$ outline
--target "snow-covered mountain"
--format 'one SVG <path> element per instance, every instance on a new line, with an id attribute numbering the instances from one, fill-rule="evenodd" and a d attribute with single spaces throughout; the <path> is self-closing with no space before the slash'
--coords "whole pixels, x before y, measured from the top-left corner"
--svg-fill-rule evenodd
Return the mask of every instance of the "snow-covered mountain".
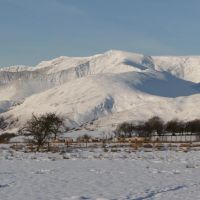
<path id="1" fill-rule="evenodd" d="M 152 116 L 157 115 L 166 120 L 177 118 L 184 120 L 198 118 L 200 117 L 200 111 L 198 110 L 200 106 L 200 56 L 182 57 L 155 57 L 112 50 L 102 54 L 86 57 L 60 57 L 49 61 L 45 61 L 34 67 L 16 66 L 5 68 L 0 68 L 0 110 L 1 114 L 10 120 L 14 120 L 18 119 L 16 126 L 20 126 L 30 117 L 32 113 L 39 114 L 47 112 L 55 112 L 61 115 L 66 119 L 66 123 L 71 126 L 78 126 L 93 121 L 94 126 L 111 126 L 123 121 L 140 120 L 144 120 Z"/>

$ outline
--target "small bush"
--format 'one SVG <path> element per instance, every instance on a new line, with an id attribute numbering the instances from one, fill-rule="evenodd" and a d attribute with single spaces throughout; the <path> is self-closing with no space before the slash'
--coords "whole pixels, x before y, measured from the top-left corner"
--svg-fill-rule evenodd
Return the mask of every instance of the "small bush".
<path id="1" fill-rule="evenodd" d="M 5 119 L 4 117 L 0 117 L 0 128 L 1 130 L 5 130 L 5 129 L 8 125 L 8 124 Z"/>
<path id="2" fill-rule="evenodd" d="M 12 133 L 4 133 L 0 135 L 0 143 L 5 143 L 10 142 L 8 141 L 12 138 L 17 136 L 16 135 Z"/>

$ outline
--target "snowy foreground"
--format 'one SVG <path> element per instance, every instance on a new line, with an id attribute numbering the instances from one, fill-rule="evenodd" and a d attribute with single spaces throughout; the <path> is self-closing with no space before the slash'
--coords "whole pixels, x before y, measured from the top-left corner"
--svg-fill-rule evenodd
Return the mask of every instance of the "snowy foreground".
<path id="1" fill-rule="evenodd" d="M 15 152 L 5 147 L 1 147 L 0 154 L 0 200 L 66 200 L 70 199 L 75 200 L 80 199 L 84 200 L 97 199 L 121 199 L 146 200 L 154 199 L 189 200 L 200 199 L 200 153 L 197 151 L 191 151 L 186 153 L 173 151 L 139 152 L 135 152 L 129 153 L 124 150 L 120 152 L 104 152 L 100 149 L 92 150 L 81 150 L 71 153 L 58 154 L 46 153 L 29 153 Z"/>

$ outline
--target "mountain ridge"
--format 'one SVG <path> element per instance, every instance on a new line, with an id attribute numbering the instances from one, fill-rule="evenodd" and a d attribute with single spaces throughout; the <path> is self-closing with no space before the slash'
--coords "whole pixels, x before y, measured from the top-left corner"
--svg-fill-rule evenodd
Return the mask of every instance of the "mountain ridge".
<path id="1" fill-rule="evenodd" d="M 67 118 L 66 122 L 69 126 L 80 125 L 94 120 L 99 123 L 105 119 L 109 118 L 111 126 L 112 120 L 118 123 L 127 120 L 127 116 L 131 116 L 131 113 L 137 112 L 137 116 L 133 115 L 130 119 L 135 121 L 147 118 L 153 115 L 158 115 L 168 119 L 176 117 L 184 120 L 192 118 L 200 117 L 200 113 L 194 108 L 200 105 L 200 86 L 200 56 L 188 57 L 174 57 L 148 56 L 126 52 L 111 50 L 102 54 L 86 57 L 70 57 L 62 56 L 49 61 L 44 61 L 33 67 L 18 66 L 0 69 L 0 112 L 2 116 L 14 120 L 19 119 L 15 126 L 19 127 L 34 113 L 39 114 L 52 111 L 57 113 Z M 167 118 L 163 113 L 172 113 Z M 111 119 L 117 115 L 119 120 Z M 185 116 L 185 112 L 190 114 Z"/>

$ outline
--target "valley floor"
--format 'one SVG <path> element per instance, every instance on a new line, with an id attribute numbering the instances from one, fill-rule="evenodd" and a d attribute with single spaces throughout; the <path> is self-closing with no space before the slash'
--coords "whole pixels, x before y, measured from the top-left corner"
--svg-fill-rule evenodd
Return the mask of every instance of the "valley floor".
<path id="1" fill-rule="evenodd" d="M 143 200 L 150 200 L 155 199 L 166 200 L 170 199 L 177 200 L 191 200 L 200 199 L 200 155 L 199 151 L 191 151 L 186 153 L 173 151 L 137 152 L 128 153 L 124 152 L 105 152 L 96 149 L 94 153 L 89 150 L 80 150 L 76 152 L 63 154 L 41 153 L 28 153 L 16 152 L 11 150 L 5 146 L 0 149 L 0 199 L 3 200 L 94 200 L 112 199 Z"/>

